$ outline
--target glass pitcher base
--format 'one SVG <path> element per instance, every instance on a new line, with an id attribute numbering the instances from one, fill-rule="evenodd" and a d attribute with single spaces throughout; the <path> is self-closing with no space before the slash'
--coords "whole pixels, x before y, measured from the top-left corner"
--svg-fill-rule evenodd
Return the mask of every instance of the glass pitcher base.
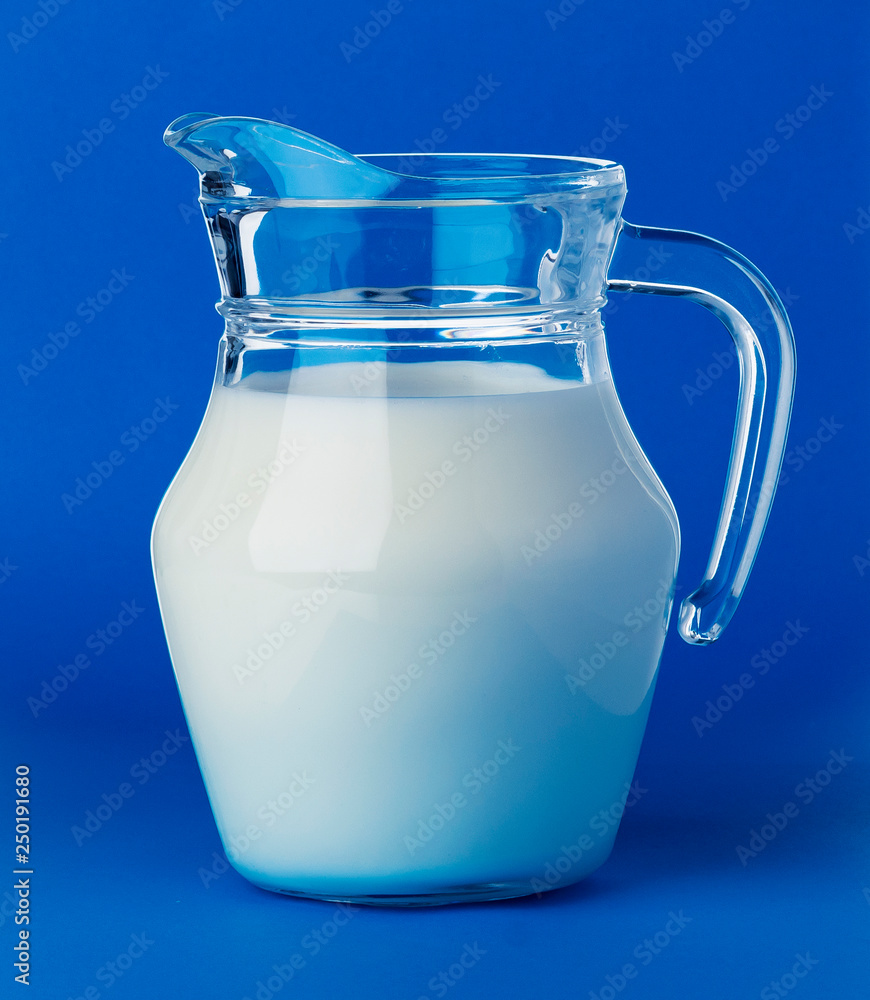
<path id="1" fill-rule="evenodd" d="M 455 904 L 503 900 L 538 895 L 575 884 L 577 880 L 556 884 L 538 889 L 531 887 L 528 880 L 513 882 L 483 883 L 452 887 L 444 890 L 406 894 L 375 894 L 363 895 L 328 893 L 323 894 L 307 891 L 277 887 L 249 879 L 258 888 L 288 896 L 328 902 L 379 907 L 415 908 Z"/>

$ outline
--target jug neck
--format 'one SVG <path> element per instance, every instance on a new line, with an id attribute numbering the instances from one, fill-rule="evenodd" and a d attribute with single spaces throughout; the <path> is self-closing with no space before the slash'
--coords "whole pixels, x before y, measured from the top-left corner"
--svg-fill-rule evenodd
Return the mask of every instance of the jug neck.
<path id="1" fill-rule="evenodd" d="M 331 337 L 315 338 L 306 333 L 294 340 L 241 333 L 229 324 L 220 349 L 216 380 L 218 385 L 281 392 L 292 391 L 297 369 L 334 368 L 340 373 L 335 384 L 348 390 L 347 395 L 372 394 L 377 386 L 406 385 L 417 367 L 423 372 L 437 366 L 438 370 L 457 374 L 443 377 L 438 384 L 454 381 L 459 388 L 450 395 L 477 394 L 477 390 L 469 382 L 469 372 L 487 373 L 478 383 L 502 382 L 524 384 L 526 373 L 536 372 L 536 377 L 557 380 L 564 386 L 611 381 L 603 328 L 596 318 L 571 335 L 550 336 L 537 330 L 523 338 L 503 339 L 490 338 L 473 341 L 439 339 L 421 343 L 419 328 L 394 328 L 379 335 L 393 335 L 394 340 L 379 339 L 374 330 L 355 340 L 347 340 L 345 330 L 334 330 Z M 382 377 L 391 372 L 395 374 L 387 381 Z"/>
<path id="2" fill-rule="evenodd" d="M 399 155 L 356 156 L 288 126 L 251 119 L 188 116 L 170 126 L 165 141 L 192 162 L 200 172 L 202 204 L 221 281 L 224 315 L 324 317 L 411 319 L 443 324 L 442 317 L 487 315 L 493 324 L 512 312 L 527 317 L 594 313 L 604 302 L 605 274 L 614 243 L 625 193 L 624 173 L 618 164 L 581 158 L 492 154 L 430 154 L 414 157 L 420 173 L 408 173 L 412 162 Z"/>

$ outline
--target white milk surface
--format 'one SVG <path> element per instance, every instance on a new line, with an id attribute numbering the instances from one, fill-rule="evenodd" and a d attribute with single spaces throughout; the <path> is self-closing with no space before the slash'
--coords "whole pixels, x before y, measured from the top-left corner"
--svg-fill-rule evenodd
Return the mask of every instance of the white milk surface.
<path id="1" fill-rule="evenodd" d="M 488 883 L 567 885 L 597 867 L 608 855 L 643 733 L 663 639 L 677 554 L 676 525 L 665 496 L 626 428 L 611 383 L 580 384 L 553 379 L 532 366 L 449 361 L 413 365 L 345 363 L 293 371 L 288 391 L 271 391 L 266 376 L 252 375 L 233 387 L 216 387 L 200 435 L 161 507 L 153 541 L 162 614 L 187 718 L 221 836 L 234 865 L 255 884 L 322 895 L 413 895 Z"/>

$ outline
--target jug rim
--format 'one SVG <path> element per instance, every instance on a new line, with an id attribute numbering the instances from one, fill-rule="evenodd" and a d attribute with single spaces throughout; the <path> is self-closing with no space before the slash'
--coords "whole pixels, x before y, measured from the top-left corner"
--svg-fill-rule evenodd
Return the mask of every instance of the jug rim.
<path id="1" fill-rule="evenodd" d="M 521 201 L 543 194 L 570 193 L 586 189 L 603 189 L 624 185 L 624 170 L 618 162 L 557 154 L 538 154 L 495 152 L 418 152 L 399 153 L 368 153 L 354 154 L 361 160 L 402 178 L 411 178 L 432 190 L 425 192 L 432 199 L 449 198 L 456 201 L 481 201 L 493 198 Z M 388 162 L 398 166 L 408 163 L 412 170 L 392 169 Z M 421 170 L 413 169 L 421 161 Z M 384 201 L 393 201 L 388 194 Z M 446 170 L 437 169 L 443 164 Z M 454 165 L 461 169 L 449 169 Z"/>
<path id="2" fill-rule="evenodd" d="M 526 153 L 510 152 L 439 151 L 435 152 L 407 151 L 398 152 L 356 153 L 356 157 L 365 161 L 398 158 L 412 160 L 423 160 L 431 163 L 467 160 L 489 163 L 499 160 L 512 161 L 542 162 L 542 166 L 556 163 L 584 165 L 581 169 L 558 169 L 520 170 L 508 172 L 500 171 L 480 175 L 480 179 L 532 179 L 540 177 L 567 176 L 589 173 L 599 173 L 614 167 L 622 169 L 621 165 L 615 161 L 561 154 Z M 423 180 L 467 180 L 467 174 L 433 173 L 429 174 L 415 172 L 411 175 Z M 403 171 L 389 171 L 399 173 Z"/>

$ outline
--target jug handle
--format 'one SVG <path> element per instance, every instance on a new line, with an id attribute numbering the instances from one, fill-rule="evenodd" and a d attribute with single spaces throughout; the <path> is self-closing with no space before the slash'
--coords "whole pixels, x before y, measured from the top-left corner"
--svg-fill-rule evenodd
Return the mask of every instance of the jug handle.
<path id="1" fill-rule="evenodd" d="M 608 272 L 608 291 L 676 296 L 700 303 L 722 321 L 734 339 L 739 366 L 740 382 L 737 411 L 724 495 L 709 561 L 701 585 L 682 602 L 678 632 L 690 644 L 709 644 L 719 637 L 733 615 L 743 593 L 767 523 L 782 464 L 791 412 L 795 377 L 795 350 L 792 330 L 782 300 L 763 274 L 745 257 L 720 242 L 696 233 L 621 224 Z M 617 278 L 615 272 L 645 279 Z M 651 244 L 666 248 L 651 252 Z M 656 281 L 647 280 L 654 269 Z"/>

